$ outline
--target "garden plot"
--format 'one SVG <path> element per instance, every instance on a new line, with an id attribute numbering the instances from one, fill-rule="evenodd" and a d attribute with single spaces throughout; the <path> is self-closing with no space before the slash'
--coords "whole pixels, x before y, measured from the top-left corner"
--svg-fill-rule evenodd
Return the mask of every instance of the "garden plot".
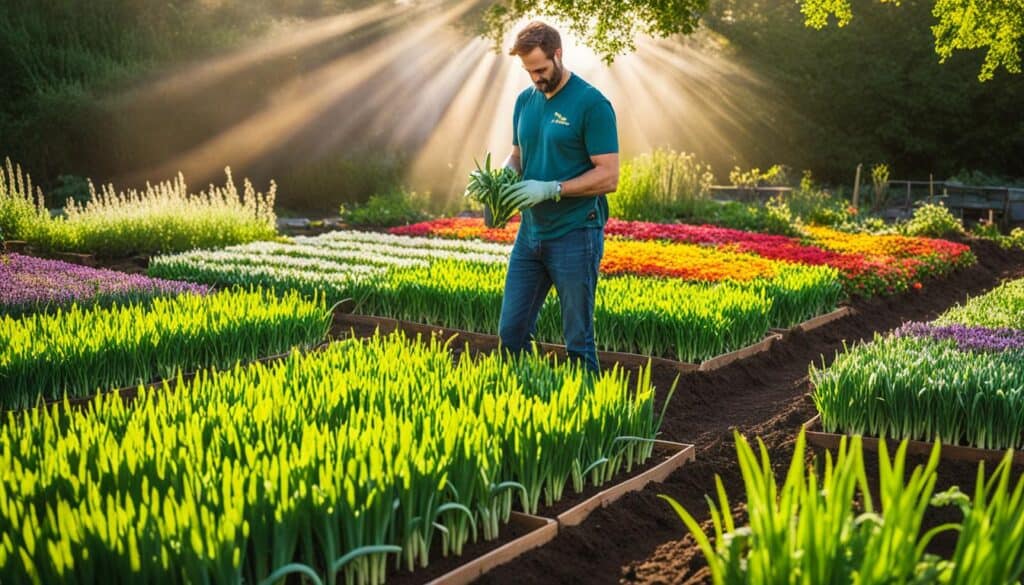
<path id="1" fill-rule="evenodd" d="M 532 512 L 590 484 L 600 485 L 650 458 L 660 421 L 648 372 L 633 378 L 617 368 L 595 377 L 578 368 L 532 355 L 509 361 L 497 355 L 453 360 L 447 346 L 435 340 L 425 343 L 394 337 L 341 341 L 313 354 L 294 353 L 282 363 L 252 365 L 198 377 L 173 392 L 143 391 L 130 408 L 115 396 L 101 397 L 88 411 L 69 411 L 56 407 L 10 417 L 0 429 L 0 452 L 9 463 L 0 469 L 0 526 L 6 536 L 0 546 L 0 576 L 5 581 L 80 582 L 116 581 L 236 583 L 273 581 L 291 572 L 366 583 L 382 583 L 397 564 L 407 571 L 427 566 L 435 553 L 458 555 L 469 542 L 495 539 L 514 508 Z"/>
<path id="2" fill-rule="evenodd" d="M 509 246 L 495 243 L 400 236 L 362 232 L 336 232 L 314 238 L 296 238 L 293 244 L 253 244 L 212 252 L 199 251 L 153 259 L 150 275 L 207 283 L 260 284 L 281 290 L 326 291 L 329 301 L 353 297 L 357 313 L 489 334 L 497 333 Z M 687 362 L 703 361 L 762 341 L 772 327 L 787 327 L 833 309 L 843 294 L 833 269 L 764 260 L 747 255 L 689 245 L 661 243 L 608 242 L 606 255 L 623 260 L 635 253 L 629 246 L 641 244 L 673 252 L 634 266 L 608 263 L 597 294 L 595 313 L 598 349 L 662 357 Z M 556 343 L 561 337 L 561 318 L 555 294 L 541 310 L 538 326 L 538 340 Z"/>
<path id="3" fill-rule="evenodd" d="M 17 319 L 0 315 L 0 410 L 33 407 L 38 401 L 80 397 L 135 384 L 142 384 L 211 366 L 227 369 L 236 363 L 279 354 L 297 346 L 308 348 L 325 340 L 332 317 L 321 296 L 309 300 L 294 292 L 279 296 L 264 290 L 229 290 L 206 295 L 186 294 L 125 305 L 81 307 L 76 305 L 48 314 L 25 315 Z"/>
<path id="4" fill-rule="evenodd" d="M 886 336 L 877 336 L 872 343 L 859 345 L 842 354 L 827 368 L 812 368 L 811 375 L 822 429 L 828 433 L 861 434 L 869 437 L 929 441 L 984 450 L 1020 449 L 1024 442 L 1024 328 L 1024 279 L 1005 284 L 946 312 L 933 323 L 910 322 Z"/>

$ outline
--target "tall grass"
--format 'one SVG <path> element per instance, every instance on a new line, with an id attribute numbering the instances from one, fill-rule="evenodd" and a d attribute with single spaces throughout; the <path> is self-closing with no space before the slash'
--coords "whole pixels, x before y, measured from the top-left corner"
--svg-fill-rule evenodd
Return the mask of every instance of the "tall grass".
<path id="1" fill-rule="evenodd" d="M 42 195 L 33 203 L 31 178 L 8 160 L 6 167 L 0 174 L 0 229 L 9 239 L 24 239 L 36 249 L 46 252 L 57 251 L 91 253 L 109 257 L 122 257 L 134 254 L 155 254 L 231 245 L 276 237 L 276 216 L 274 210 L 276 186 L 272 181 L 266 194 L 257 192 L 249 181 L 245 179 L 241 192 L 235 185 L 230 170 L 226 169 L 226 184 L 222 187 L 211 186 L 207 191 L 191 194 L 182 174 L 174 180 L 147 186 L 145 190 L 118 191 L 110 184 L 97 191 L 90 183 L 90 200 L 83 204 L 70 199 L 62 217 L 52 217 L 42 204 Z"/>
<path id="2" fill-rule="evenodd" d="M 621 165 L 617 190 L 608 197 L 611 216 L 628 220 L 656 220 L 673 218 L 692 210 L 696 202 L 707 199 L 713 179 L 710 166 L 702 163 L 692 154 L 659 148 L 650 153 L 644 154 Z"/>
<path id="3" fill-rule="evenodd" d="M 13 164 L 8 158 L 4 167 L 0 169 L 0 233 L 5 240 L 26 240 L 32 238 L 38 229 L 49 217 L 43 205 L 42 193 L 32 183 L 31 177 L 22 171 L 21 167 Z"/>

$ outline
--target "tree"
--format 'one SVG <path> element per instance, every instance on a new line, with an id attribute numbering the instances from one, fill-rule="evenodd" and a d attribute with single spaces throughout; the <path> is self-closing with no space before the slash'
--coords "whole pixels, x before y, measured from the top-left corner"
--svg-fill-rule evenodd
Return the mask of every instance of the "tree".
<path id="1" fill-rule="evenodd" d="M 1011 73 L 1021 73 L 1021 46 L 1024 35 L 1024 0 L 936 0 L 931 14 L 939 21 L 931 28 L 935 39 L 935 49 L 940 58 L 940 62 L 944 62 L 957 50 L 988 49 L 978 77 L 980 81 L 986 81 L 992 78 L 996 69 L 1001 66 Z M 849 23 L 853 15 L 848 0 L 799 0 L 807 25 L 820 29 L 828 25 L 830 17 L 834 17 L 841 28 Z M 900 0 L 880 0 L 897 4 Z"/>
<path id="2" fill-rule="evenodd" d="M 484 34 L 493 40 L 499 48 L 508 29 L 516 22 L 524 18 L 542 15 L 556 19 L 564 23 L 576 37 L 602 57 L 606 63 L 611 63 L 615 56 L 635 49 L 635 36 L 641 33 L 659 37 L 691 33 L 696 29 L 701 15 L 707 8 L 708 0 L 658 0 L 636 1 L 610 0 L 500 0 L 489 7 L 484 16 Z"/>

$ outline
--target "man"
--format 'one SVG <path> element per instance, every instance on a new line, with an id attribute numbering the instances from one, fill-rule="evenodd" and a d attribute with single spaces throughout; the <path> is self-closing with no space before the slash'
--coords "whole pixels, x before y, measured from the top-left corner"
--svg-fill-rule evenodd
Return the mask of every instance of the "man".
<path id="1" fill-rule="evenodd" d="M 521 172 L 524 180 L 511 187 L 504 200 L 522 210 L 522 220 L 509 262 L 499 327 L 502 343 L 510 352 L 525 350 L 535 334 L 538 314 L 553 284 L 561 307 L 563 329 L 568 355 L 596 373 L 599 369 L 594 338 L 594 305 L 599 266 L 603 254 L 604 226 L 609 212 L 605 194 L 616 190 L 618 177 L 618 145 L 615 114 L 610 103 L 597 89 L 563 67 L 561 41 L 558 31 L 542 22 L 532 22 L 519 32 L 509 55 L 518 56 L 534 84 L 518 95 L 513 116 L 513 148 L 505 164 Z"/>

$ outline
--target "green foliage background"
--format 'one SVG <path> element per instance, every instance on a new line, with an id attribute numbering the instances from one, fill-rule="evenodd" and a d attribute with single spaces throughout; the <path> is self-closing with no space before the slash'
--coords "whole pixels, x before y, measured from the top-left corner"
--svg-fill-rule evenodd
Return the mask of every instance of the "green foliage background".
<path id="1" fill-rule="evenodd" d="M 853 19 L 845 27 L 816 30 L 805 26 L 799 4 L 784 0 L 714 0 L 703 24 L 728 38 L 740 59 L 784 94 L 790 110 L 799 114 L 787 131 L 793 151 L 776 159 L 798 169 L 811 169 L 819 179 L 850 185 L 857 163 L 888 162 L 894 179 L 926 179 L 931 171 L 938 180 L 966 169 L 1010 177 L 1024 177 L 1024 116 L 1020 115 L 1024 94 L 1024 75 L 998 72 L 992 80 L 982 83 L 977 80 L 984 52 L 956 52 L 940 65 L 931 32 L 933 0 L 902 0 L 899 6 L 874 0 L 852 0 Z"/>
<path id="2" fill-rule="evenodd" d="M 1024 98 L 1024 76 L 997 69 L 991 81 L 978 82 L 986 51 L 955 51 L 940 65 L 933 35 L 935 0 L 903 0 L 899 6 L 875 0 L 852 0 L 853 18 L 846 27 L 807 28 L 800 4 L 789 0 L 711 0 L 700 24 L 728 40 L 727 50 L 768 84 L 792 116 L 777 121 L 786 140 L 766 145 L 755 136 L 736 155 L 763 167 L 782 162 L 797 170 L 810 169 L 821 182 L 849 185 L 856 164 L 889 163 L 893 179 L 926 178 L 930 172 L 940 179 L 970 171 L 994 178 L 1024 178 L 1024 118 L 1019 110 Z M 331 14 L 368 4 L 370 0 L 168 0 L 157 3 L 128 0 L 96 0 L 87 3 L 56 0 L 4 0 L 0 8 L 0 154 L 21 163 L 47 191 L 73 184 L 77 175 L 104 180 L 114 169 L 100 168 L 97 160 L 118 160 L 124 153 L 96 156 L 115 147 L 100 140 L 106 126 L 118 123 L 117 106 L 104 99 L 112 90 L 143 83 L 159 69 L 196 59 L 259 38 L 277 23 Z M 285 208 L 330 210 L 342 202 L 360 201 L 400 188 L 403 154 L 351 152 L 295 168 L 278 178 L 282 188 L 279 203 Z M 656 6 L 649 26 L 630 25 L 629 29 L 671 32 L 670 23 L 658 21 L 665 8 L 698 8 L 702 2 L 682 1 Z M 627 19 L 647 12 L 611 1 L 608 10 Z M 490 3 L 483 0 L 471 16 L 485 27 Z M 138 150 L 157 139 L 173 145 L 181 138 L 139 136 Z M 609 29 L 609 49 L 629 45 Z M 239 85 L 230 102 L 260 88 Z M 223 114 L 197 110 L 196 121 Z M 541 7 L 544 3 L 531 1 L 519 8 Z M 182 136 L 196 130 L 183 123 Z M 714 169 L 720 181 L 727 169 Z M 690 12 L 683 21 L 695 24 Z M 767 152 L 773 160 L 757 160 Z M 221 104 L 218 111 L 237 109 Z"/>

